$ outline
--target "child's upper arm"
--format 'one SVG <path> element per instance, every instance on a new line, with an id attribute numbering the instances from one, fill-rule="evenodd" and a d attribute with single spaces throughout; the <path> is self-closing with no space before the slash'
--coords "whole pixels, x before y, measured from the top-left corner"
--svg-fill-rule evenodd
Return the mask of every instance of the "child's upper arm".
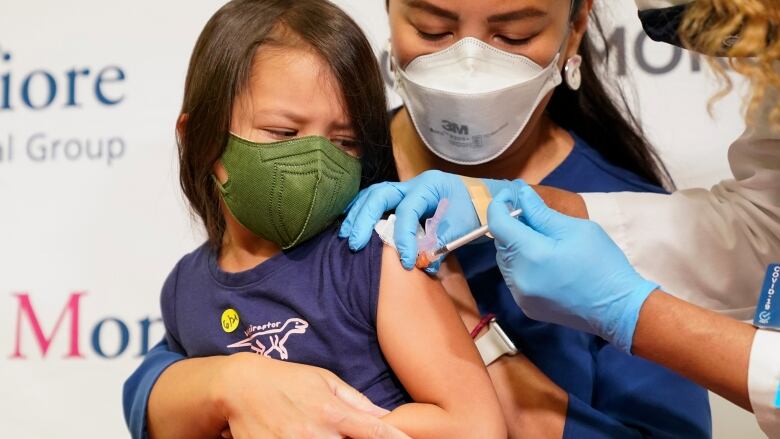
<path id="1" fill-rule="evenodd" d="M 382 262 L 377 318 L 377 332 L 382 351 L 394 372 L 415 402 L 433 404 L 453 415 L 466 425 L 470 423 L 492 428 L 497 424 L 504 425 L 499 405 L 489 377 L 473 342 L 447 294 L 439 282 L 419 270 L 407 271 L 402 268 L 394 249 L 385 246 Z"/>

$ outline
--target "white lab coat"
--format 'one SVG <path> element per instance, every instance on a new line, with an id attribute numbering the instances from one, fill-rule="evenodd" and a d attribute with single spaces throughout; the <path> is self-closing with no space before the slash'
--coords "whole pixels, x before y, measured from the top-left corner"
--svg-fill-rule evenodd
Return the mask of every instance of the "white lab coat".
<path id="1" fill-rule="evenodd" d="M 621 193 L 613 194 L 583 194 L 591 219 L 599 223 L 618 244 L 636 269 L 645 277 L 661 284 L 664 290 L 690 302 L 742 320 L 752 318 L 768 264 L 780 262 L 780 133 L 769 126 L 768 114 L 780 104 L 780 91 L 774 90 L 765 95 L 761 115 L 729 149 L 728 158 L 734 178 L 721 182 L 709 189 L 687 189 L 668 195 Z M 750 399 L 760 426 L 771 439 L 780 437 L 780 333 L 759 330 L 752 347 L 749 374 Z M 635 0 L 641 9 L 670 7 L 690 2 L 690 0 Z"/>

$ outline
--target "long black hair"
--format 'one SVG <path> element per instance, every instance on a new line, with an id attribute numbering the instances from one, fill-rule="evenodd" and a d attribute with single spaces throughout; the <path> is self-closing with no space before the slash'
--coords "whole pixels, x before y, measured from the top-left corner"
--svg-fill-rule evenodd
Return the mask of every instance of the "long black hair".
<path id="1" fill-rule="evenodd" d="M 625 93 L 618 83 L 617 75 L 598 75 L 596 69 L 598 61 L 593 36 L 597 37 L 602 42 L 606 52 L 602 62 L 607 66 L 610 58 L 610 49 L 606 39 L 603 27 L 596 13 L 591 13 L 591 28 L 585 33 L 578 53 L 583 58 L 581 67 L 582 85 L 578 91 L 573 91 L 564 85 L 557 87 L 546 109 L 551 118 L 560 126 L 574 132 L 592 147 L 598 151 L 611 163 L 633 172 L 652 183 L 670 190 L 674 189 L 673 180 L 654 149 L 645 137 L 639 122 L 630 109 Z M 584 0 L 573 0 L 572 18 L 576 17 L 579 10 L 584 5 Z M 605 80 L 610 80 L 610 91 L 606 87 Z"/>

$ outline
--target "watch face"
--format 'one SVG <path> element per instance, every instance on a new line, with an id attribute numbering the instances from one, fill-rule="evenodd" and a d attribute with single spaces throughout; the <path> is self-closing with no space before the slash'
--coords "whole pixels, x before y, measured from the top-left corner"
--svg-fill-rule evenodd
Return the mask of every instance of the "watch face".
<path id="1" fill-rule="evenodd" d="M 505 353 L 512 355 L 516 354 L 518 351 L 515 345 L 501 327 L 496 321 L 492 321 L 490 325 L 490 329 L 495 331 L 499 336 L 505 345 L 506 345 L 506 349 Z"/>
<path id="2" fill-rule="evenodd" d="M 487 366 L 491 364 L 497 359 L 504 355 L 514 355 L 518 353 L 517 348 L 496 321 L 492 320 L 488 326 L 488 331 L 482 336 L 475 340 L 475 344 L 483 360 L 483 364 Z"/>

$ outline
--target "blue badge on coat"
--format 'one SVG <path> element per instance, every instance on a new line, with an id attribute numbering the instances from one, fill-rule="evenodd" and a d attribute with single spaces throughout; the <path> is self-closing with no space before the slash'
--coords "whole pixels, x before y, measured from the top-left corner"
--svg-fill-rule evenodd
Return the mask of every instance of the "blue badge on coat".
<path id="1" fill-rule="evenodd" d="M 780 288 L 780 264 L 771 264 L 768 268 L 756 309 L 753 325 L 759 328 L 766 329 L 780 330 L 780 294 L 776 294 L 776 288 Z"/>
<path id="2" fill-rule="evenodd" d="M 775 402 L 775 406 L 776 408 L 780 408 L 780 387 L 779 385 L 778 389 Z"/>

